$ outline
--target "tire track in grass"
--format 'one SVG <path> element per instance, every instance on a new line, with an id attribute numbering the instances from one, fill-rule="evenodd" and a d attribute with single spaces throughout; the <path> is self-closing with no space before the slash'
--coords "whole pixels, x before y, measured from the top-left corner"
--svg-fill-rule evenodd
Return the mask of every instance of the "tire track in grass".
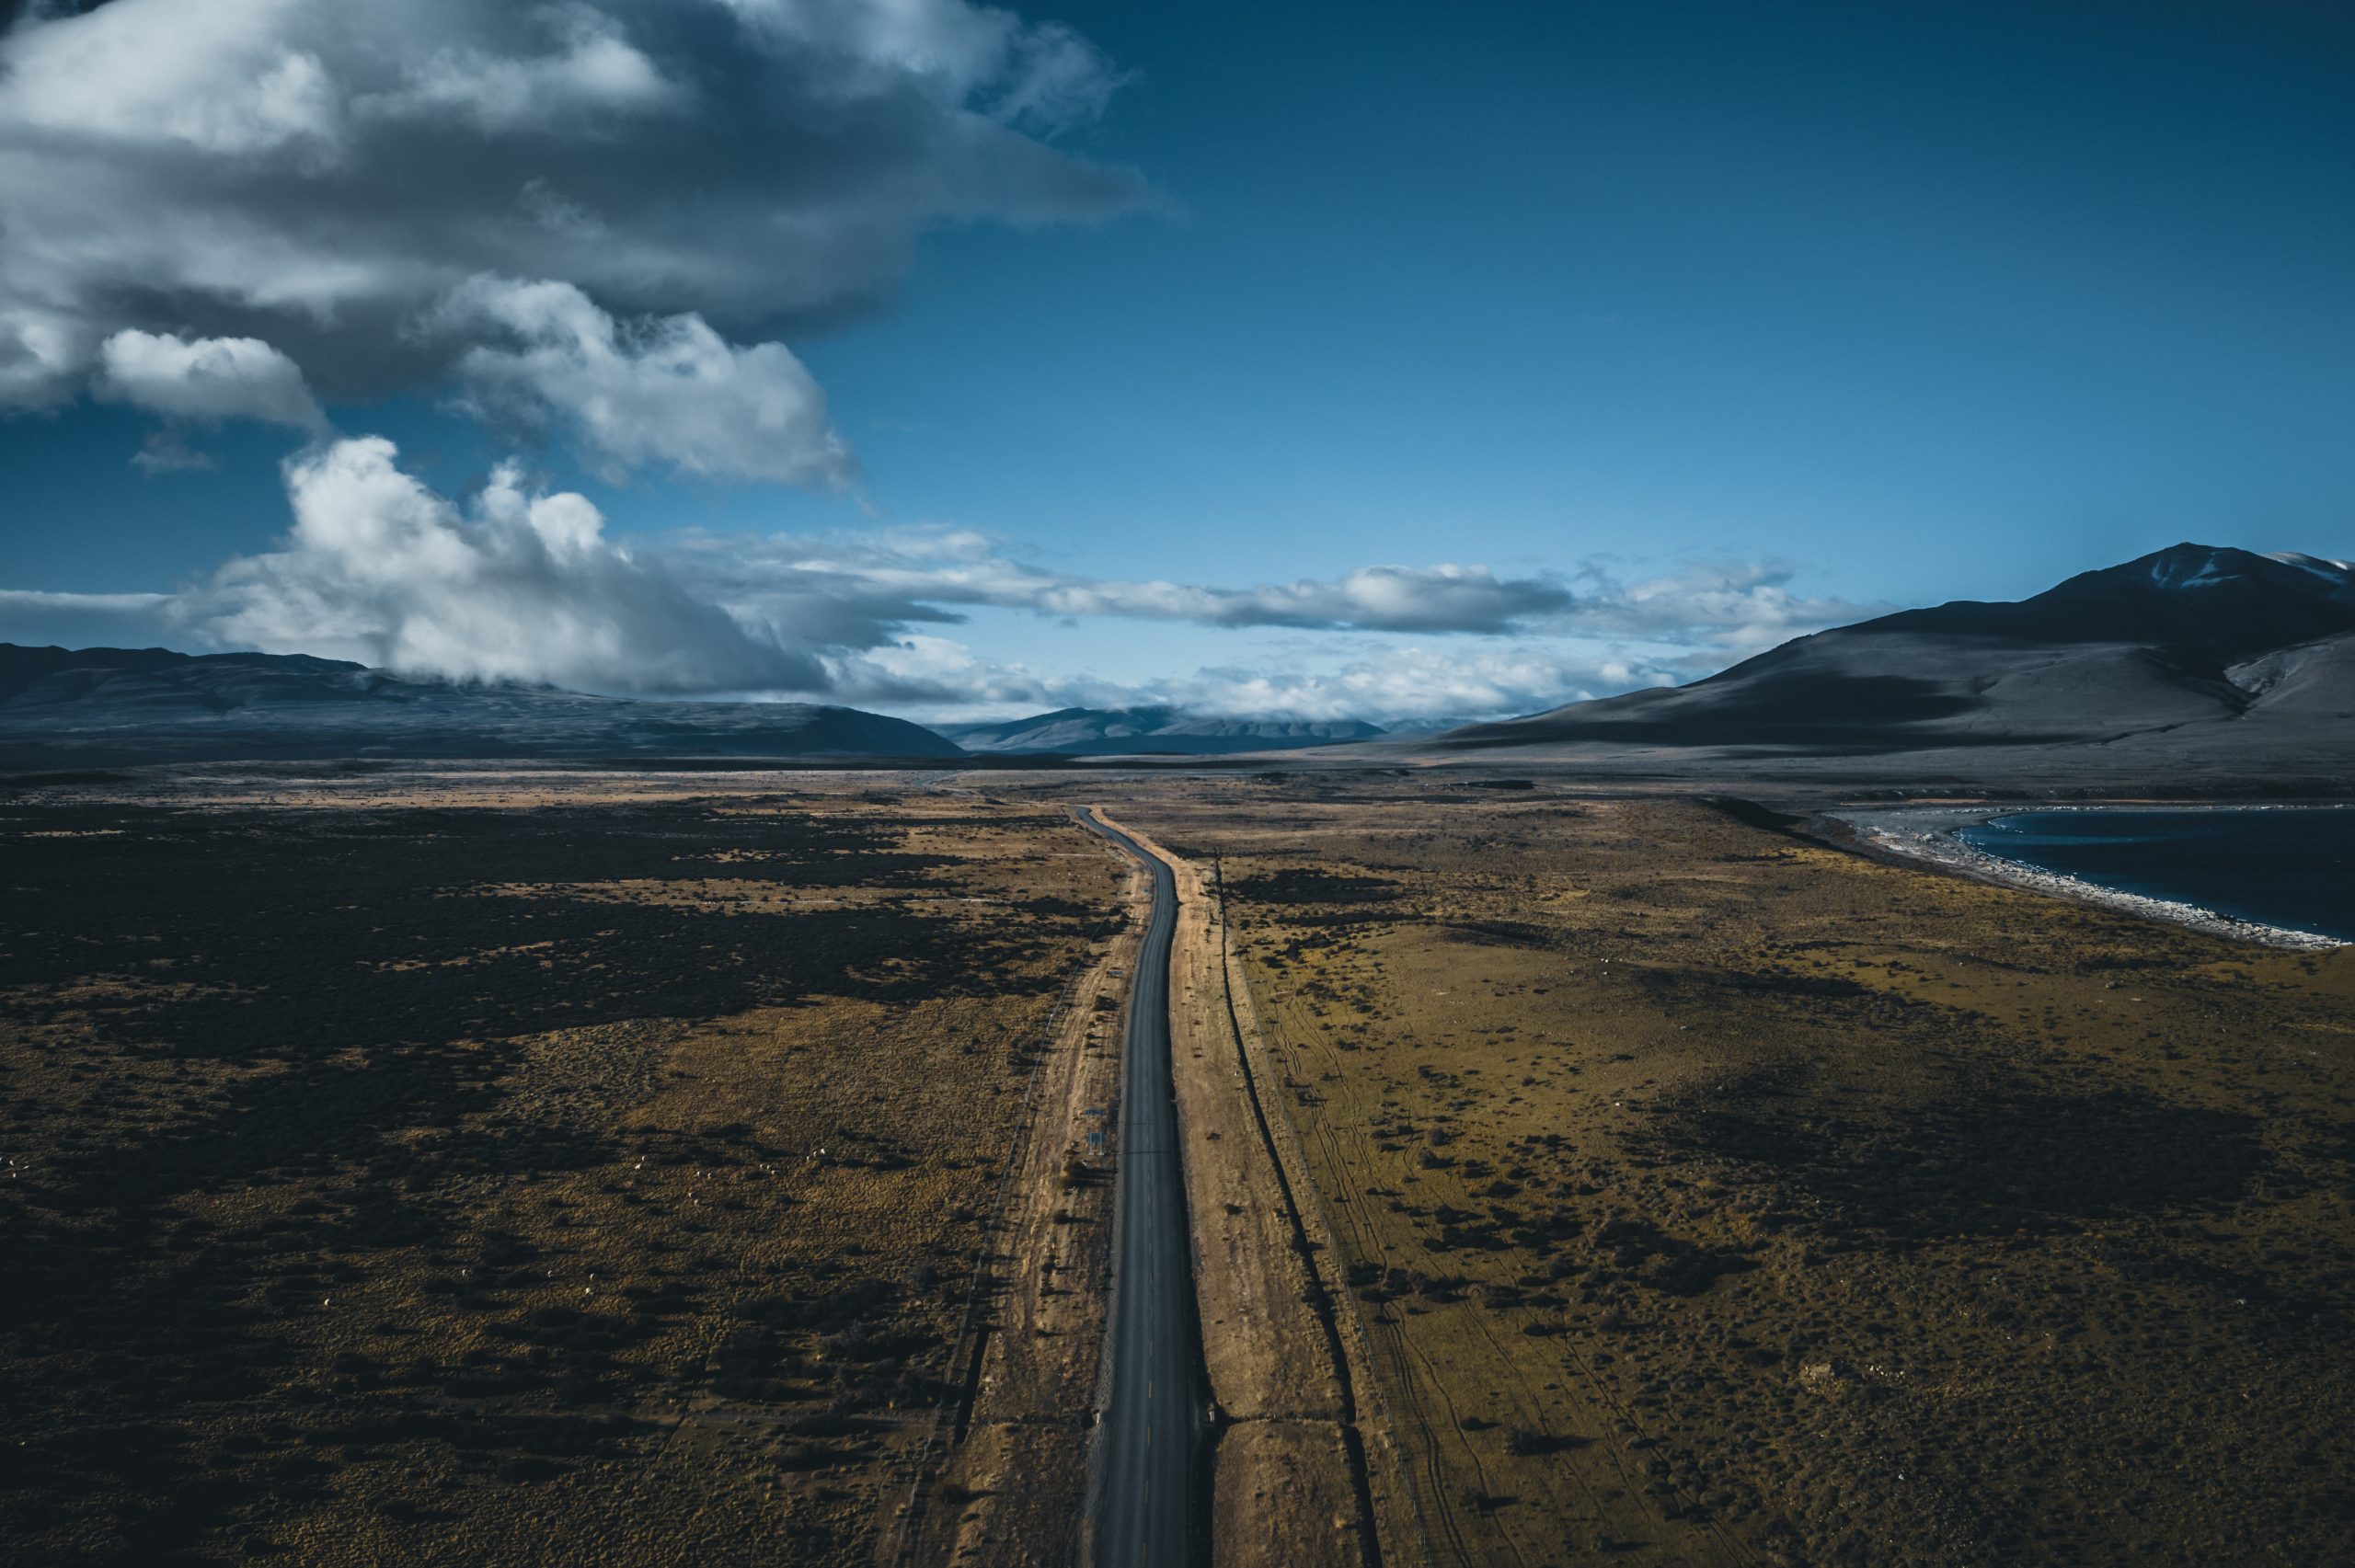
<path id="1" fill-rule="evenodd" d="M 1489 1478 L 1478 1454 L 1470 1443 L 1461 1413 L 1434 1362 L 1396 1321 L 1382 1324 L 1391 1342 L 1394 1357 L 1402 1368 L 1410 1360 L 1423 1368 L 1431 1390 L 1445 1409 L 1446 1431 L 1472 1471 L 1482 1496 L 1489 1495 Z M 1426 1460 L 1436 1507 L 1445 1515 L 1445 1527 L 1462 1561 L 1473 1562 L 1440 1457 L 1440 1431 L 1425 1412 L 1425 1403 L 1419 1393 L 1410 1393 L 1426 1442 Z M 1335 1170 L 1346 1169 L 1338 1141 L 1320 1117 L 1316 1133 Z M 1526 1562 L 1516 1540 L 1486 1515 L 1481 1521 L 1512 1552 L 1516 1561 Z M 1295 1017 L 1294 1021 L 1313 1037 L 1322 1036 L 1312 1022 Z M 1415 1390 L 1418 1380 L 1410 1372 L 1398 1379 L 1409 1391 Z M 1390 1253 L 1377 1243 L 1367 1250 L 1382 1256 L 1387 1267 Z"/>
<path id="2" fill-rule="evenodd" d="M 1258 1091 L 1256 1074 L 1246 1049 L 1226 963 L 1223 909 L 1220 912 L 1221 974 L 1230 1031 L 1251 1112 L 1276 1183 L 1295 1250 L 1303 1265 L 1312 1311 L 1323 1332 L 1338 1390 L 1344 1445 L 1358 1513 L 1361 1557 L 1373 1568 L 1381 1568 L 1383 1559 L 1353 1379 L 1337 1320 L 1338 1304 L 1327 1286 Z"/>
<path id="3" fill-rule="evenodd" d="M 1559 1349 L 1566 1369 L 1598 1406 L 1638 1436 L 1658 1441 L 1658 1436 L 1615 1396 L 1574 1348 L 1566 1344 Z M 1278 1004 L 1290 1034 L 1316 1051 L 1345 1083 L 1350 1081 L 1328 1034 L 1297 1000 Z M 1488 1321 L 1466 1313 L 1466 1321 L 1487 1343 L 1503 1370 L 1501 1380 L 1519 1384 L 1530 1407 L 1542 1409 L 1525 1375 Z M 1605 1448 L 1614 1469 L 1654 1529 L 1663 1533 L 1675 1521 L 1643 1501 L 1646 1477 L 1632 1473 L 1625 1447 L 1614 1444 Z M 1705 1508 L 1703 1528 L 1733 1560 L 1758 1562 L 1756 1551 L 1729 1532 L 1721 1520 Z M 1395 1324 L 1384 1324 L 1398 1345 L 1412 1352 L 1414 1359 L 1431 1372 L 1434 1387 L 1446 1398 L 1435 1364 Z M 1321 1117 L 1315 1131 L 1332 1169 L 1348 1170 L 1341 1147 Z M 1365 1254 L 1380 1256 L 1387 1268 L 1391 1255 L 1366 1224 L 1351 1222 Z M 1591 1482 L 1581 1475 L 1577 1482 L 1601 1517 L 1605 1509 Z M 1486 1470 L 1466 1442 L 1464 1449 L 1484 1493 L 1488 1485 Z M 1681 1510 L 1698 1501 L 1679 1491 L 1671 1493 Z M 1499 1534 L 1520 1553 L 1510 1533 L 1499 1527 Z M 1448 1402 L 1452 1420 L 1454 1407 L 1451 1399 Z M 1468 1193 L 1456 1194 L 1469 1203 Z"/>
<path id="4" fill-rule="evenodd" d="M 1485 1464 L 1470 1443 L 1437 1365 L 1397 1324 L 1384 1324 L 1396 1336 L 1402 1356 L 1409 1354 L 1430 1372 L 1432 1385 L 1448 1407 L 1450 1421 L 1483 1494 L 1488 1494 L 1489 1480 Z M 1532 1425 L 1543 1428 L 1542 1405 L 1511 1355 L 1483 1319 L 1466 1312 L 1464 1319 L 1484 1337 L 1500 1368 L 1499 1381 L 1518 1385 Z M 1337 1071 L 1343 1066 L 1327 1033 L 1295 1004 L 1287 1004 L 1292 1024 L 1302 1041 L 1318 1050 Z M 1371 1227 L 1361 1224 L 1354 1227 L 1362 1239 L 1361 1252 L 1380 1258 L 1385 1269 L 1392 1265 L 1392 1253 Z M 1336 1169 L 1347 1169 L 1338 1140 L 1320 1117 L 1317 1132 Z M 1574 1481 L 1599 1518 L 1604 1515 L 1604 1503 L 1587 1476 L 1575 1474 Z M 1613 1463 L 1632 1493 L 1640 1489 L 1640 1480 L 1627 1475 L 1624 1454 L 1612 1451 Z M 1499 1524 L 1493 1526 L 1515 1555 L 1526 1561 L 1512 1532 Z M 1598 1402 L 1624 1419 L 1626 1414 L 1595 1386 Z M 1469 1195 L 1459 1190 L 1455 1196 L 1469 1203 Z M 1591 1373 L 1583 1380 L 1594 1386 Z"/>
<path id="5" fill-rule="evenodd" d="M 1376 1321 L 1384 1347 L 1400 1374 L 1394 1379 L 1398 1403 L 1404 1407 L 1422 1439 L 1418 1445 L 1429 1499 L 1428 1511 L 1458 1562 L 1469 1564 L 1475 1562 L 1453 1501 L 1450 1494 L 1439 1451 L 1441 1440 L 1408 1366 L 1408 1344 L 1396 1323 Z M 1320 1118 L 1313 1132 L 1326 1150 L 1330 1169 L 1345 1169 L 1331 1134 Z M 1293 1008 L 1284 1003 L 1269 1014 L 1291 1024 Z M 1449 1417 L 1451 1428 L 1461 1442 L 1462 1433 L 1451 1407 Z M 1476 1456 L 1466 1452 L 1476 1474 L 1481 1474 Z M 1285 1122 L 1296 1131 L 1297 1126 L 1284 1111 Z M 1360 1229 L 1352 1219 L 1352 1230 Z"/>

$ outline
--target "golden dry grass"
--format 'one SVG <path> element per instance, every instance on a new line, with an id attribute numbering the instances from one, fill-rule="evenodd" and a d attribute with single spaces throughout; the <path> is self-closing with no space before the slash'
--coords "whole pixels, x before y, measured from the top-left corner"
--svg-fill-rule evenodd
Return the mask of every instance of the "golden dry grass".
<path id="1" fill-rule="evenodd" d="M 515 780 L 478 774 L 326 788 L 272 803 L 220 780 L 175 780 L 149 799 L 25 795 L 0 806 L 7 898 L 0 943 L 0 1144 L 10 1164 L 0 1195 L 0 1397 L 11 1422 L 0 1531 L 16 1561 L 149 1562 L 168 1559 L 601 1562 L 863 1562 L 956 1366 L 968 1290 L 1034 1052 L 1053 1001 L 1114 911 L 1118 876 L 1056 811 L 879 780 Z"/>
<path id="2" fill-rule="evenodd" d="M 1123 874 L 1053 806 L 1070 782 L 362 772 L 323 784 L 191 769 L 137 798 L 63 790 L 0 802 L 0 1392 L 18 1441 L 0 1475 L 0 1538 L 32 1561 L 856 1562 L 873 1555 L 937 1402 L 955 1394 L 974 1262 L 996 1255 L 983 1381 L 914 1545 L 978 1562 L 1068 1558 L 1100 1296 L 1105 1185 L 1060 1180 L 1117 1068 L 1102 965 Z M 1430 777 L 1089 781 L 1088 796 L 1223 881 L 1258 1083 L 1363 1359 L 1356 1426 L 1404 1461 L 1412 1511 L 1376 1507 L 1388 1562 L 2330 1562 L 2354 1526 L 2355 957 L 2288 956 L 1849 855 L 1677 798 L 1470 788 Z M 1317 1540 L 1343 1542 L 1321 1409 L 1273 1404 L 1231 1429 L 1228 1556 L 1247 1557 L 1293 1496 Z M 1189 1172 L 1214 1237 L 1259 1235 L 1245 1166 Z M 1005 1233 L 984 1232 L 1026 1089 L 1043 1085 Z M 1213 1257 L 1207 1298 L 1276 1323 L 1272 1284 Z M 1190 1082 L 1190 1127 L 1225 1141 L 1246 1124 L 1212 1071 Z M 1057 1050 L 1037 1054 L 1057 994 L 1094 973 Z M 1181 1029 L 1205 1024 L 1210 971 L 1180 974 Z"/>
<path id="3" fill-rule="evenodd" d="M 1112 808 L 1197 862 L 1218 853 L 1254 1004 L 1378 1363 L 1380 1391 L 1415 1483 L 1422 1542 L 1439 1562 L 2174 1562 L 2331 1561 L 2355 1526 L 2355 1336 L 2354 951 L 2302 958 L 1855 857 L 1751 826 L 1699 803 L 1392 783 L 1229 781 L 1134 788 Z"/>

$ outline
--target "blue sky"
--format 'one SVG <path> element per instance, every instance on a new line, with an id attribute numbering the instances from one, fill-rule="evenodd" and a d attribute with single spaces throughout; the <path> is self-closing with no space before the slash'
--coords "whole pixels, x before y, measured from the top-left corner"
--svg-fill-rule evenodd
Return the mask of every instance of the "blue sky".
<path id="1" fill-rule="evenodd" d="M 122 607 L 29 600 L 23 591 L 177 594 L 149 638 L 193 647 L 301 642 L 469 675 L 514 673 L 624 687 L 649 650 L 537 667 L 462 644 L 457 615 L 373 595 L 330 629 L 220 589 L 222 564 L 282 551 L 297 483 L 280 465 L 339 437 L 387 436 L 415 485 L 449 498 L 453 530 L 501 526 L 467 508 L 511 459 L 520 493 L 579 491 L 636 561 L 798 656 L 657 660 L 682 691 L 827 685 L 821 695 L 924 715 L 1143 698 L 1386 716 L 1515 708 L 1702 672 L 1780 637 L 1883 606 L 2020 594 L 2179 540 L 2355 555 L 2355 8 L 2336 5 L 1378 5 L 1028 7 L 994 58 L 926 76 L 939 124 L 974 124 L 1086 175 L 1040 174 L 1028 149 L 920 171 L 936 194 L 893 213 L 891 243 L 791 291 L 700 278 L 642 289 L 590 253 L 451 266 L 574 286 L 592 322 L 707 316 L 728 345 L 782 344 L 812 380 L 856 472 L 592 428 L 514 292 L 388 303 L 379 342 L 278 322 L 209 274 L 129 303 L 92 286 L 86 330 L 284 346 L 327 421 L 246 399 L 217 418 L 179 394 L 186 356 L 41 383 L 0 430 L 0 637 L 115 628 Z M 1433 616 L 1401 602 L 1463 579 L 1384 578 L 1374 609 L 1352 572 L 1486 567 L 1485 608 Z M 180 26 L 151 0 L 119 0 L 90 17 L 17 25 L 0 60 L 104 19 L 136 38 Z M 619 601 L 558 585 L 467 612 L 593 617 Z M 56 267 L 0 227 L 0 289 L 54 298 Z M 477 334 L 470 372 L 425 361 L 402 321 L 432 317 Z M 580 105 L 539 90 L 478 119 L 486 139 Z M 339 63 L 314 40 L 227 42 L 224 80 L 287 52 Z M 716 31 L 644 47 L 661 67 L 740 47 Z M 480 22 L 483 57 L 574 48 Z M 44 177 L 11 148 L 0 86 L 0 198 Z M 435 37 L 478 23 L 460 0 L 420 0 L 416 21 Z M 714 96 L 689 110 L 733 145 L 761 133 Z M 928 37 L 963 39 L 980 12 L 926 0 Z M 787 240 L 746 239 L 744 268 L 796 270 Z M 651 199 L 621 190 L 583 201 L 625 226 Z M 642 44 L 655 24 L 617 3 L 612 37 Z M 603 77 L 597 114 L 646 111 Z M 1054 113 L 1005 109 L 1078 81 Z M 337 178 L 377 178 L 363 143 Z M 255 224 L 282 221 L 259 174 Z M 691 620 L 623 617 L 658 638 Z M 24 122 L 95 111 L 16 105 Z M 250 136 L 202 153 L 251 162 Z"/>

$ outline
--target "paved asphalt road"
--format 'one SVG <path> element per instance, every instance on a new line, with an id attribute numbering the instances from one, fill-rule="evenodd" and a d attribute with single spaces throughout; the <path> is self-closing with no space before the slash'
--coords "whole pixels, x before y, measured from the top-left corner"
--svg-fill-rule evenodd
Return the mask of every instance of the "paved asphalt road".
<path id="1" fill-rule="evenodd" d="M 1205 1412 L 1204 1383 L 1174 1107 L 1168 1024 L 1168 977 L 1178 896 L 1170 868 L 1086 811 L 1081 820 L 1138 857 L 1153 876 L 1153 909 L 1133 976 L 1127 1036 L 1116 1197 L 1117 1218 L 1101 1414 L 1092 1451 L 1088 1507 L 1093 1562 L 1099 1568 L 1182 1568 L 1191 1562 L 1198 1455 Z"/>

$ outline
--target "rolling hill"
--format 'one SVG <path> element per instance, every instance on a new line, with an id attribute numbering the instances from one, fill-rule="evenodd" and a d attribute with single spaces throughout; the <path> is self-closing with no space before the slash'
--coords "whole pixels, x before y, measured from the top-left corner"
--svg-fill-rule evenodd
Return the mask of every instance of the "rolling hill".
<path id="1" fill-rule="evenodd" d="M 1697 682 L 1572 704 L 1524 718 L 1458 728 L 1429 744 L 1447 752 L 1599 747 L 1829 755 L 2018 748 L 2134 747 L 2208 752 L 2287 745 L 2304 754 L 2349 753 L 2355 714 L 2355 568 L 2342 562 L 2184 544 L 2117 567 L 2085 573 L 2021 602 L 1959 601 L 1893 614 L 1797 639 Z"/>
<path id="2" fill-rule="evenodd" d="M 123 765 L 156 761 L 349 758 L 555 758 L 663 756 L 754 758 L 939 758 L 961 755 L 955 744 L 915 724 L 839 706 L 792 704 L 673 702 L 601 697 L 535 687 L 467 684 L 407 677 L 353 663 L 300 656 L 240 653 L 192 656 L 156 649 L 25 647 L 0 643 L 0 765 L 17 769 Z"/>

